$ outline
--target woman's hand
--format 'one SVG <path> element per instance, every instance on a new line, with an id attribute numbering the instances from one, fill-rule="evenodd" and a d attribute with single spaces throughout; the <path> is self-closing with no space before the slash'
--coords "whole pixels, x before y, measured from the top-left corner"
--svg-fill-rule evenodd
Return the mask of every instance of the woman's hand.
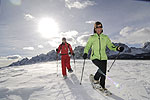
<path id="1" fill-rule="evenodd" d="M 85 53 L 84 52 L 83 59 L 86 59 L 87 58 L 87 54 Z"/>
<path id="2" fill-rule="evenodd" d="M 117 47 L 117 51 L 122 52 L 123 52 L 124 48 L 125 47 L 119 46 Z"/>

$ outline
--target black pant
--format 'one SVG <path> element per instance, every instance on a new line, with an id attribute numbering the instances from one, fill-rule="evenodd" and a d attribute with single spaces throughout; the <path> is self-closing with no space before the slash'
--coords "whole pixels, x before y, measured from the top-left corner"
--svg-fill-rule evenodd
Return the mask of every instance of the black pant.
<path id="1" fill-rule="evenodd" d="M 101 60 L 95 59 L 91 61 L 99 68 L 95 74 L 94 78 L 95 80 L 99 80 L 100 78 L 100 84 L 104 89 L 105 87 L 105 82 L 106 78 L 105 74 L 106 76 L 107 64 L 107 60 Z M 102 71 L 102 72 L 101 73 L 101 71 Z"/>

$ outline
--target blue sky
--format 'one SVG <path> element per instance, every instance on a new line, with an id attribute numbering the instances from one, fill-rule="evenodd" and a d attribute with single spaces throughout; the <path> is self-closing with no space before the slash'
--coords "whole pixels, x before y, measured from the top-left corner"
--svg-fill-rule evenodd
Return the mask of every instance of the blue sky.
<path id="1" fill-rule="evenodd" d="M 51 50 L 57 48 L 60 43 L 63 36 L 67 37 L 68 42 L 74 47 L 80 45 L 85 45 L 90 34 L 93 34 L 93 23 L 96 21 L 102 21 L 104 28 L 104 34 L 108 35 L 113 42 L 119 42 L 127 44 L 129 46 L 142 47 L 144 43 L 150 41 L 149 36 L 150 38 L 150 12 L 149 14 L 150 8 L 150 2 L 139 1 L 133 0 L 1 0 L 0 9 L 0 56 L 16 55 L 20 55 L 24 57 L 27 56 L 32 56 L 37 55 L 42 53 L 46 53 Z M 39 21 L 43 18 L 51 18 L 56 22 L 59 29 L 57 33 L 50 33 L 46 38 L 42 36 L 44 34 L 38 31 L 38 27 Z M 53 29 L 53 25 L 52 27 L 48 27 L 50 31 Z"/>

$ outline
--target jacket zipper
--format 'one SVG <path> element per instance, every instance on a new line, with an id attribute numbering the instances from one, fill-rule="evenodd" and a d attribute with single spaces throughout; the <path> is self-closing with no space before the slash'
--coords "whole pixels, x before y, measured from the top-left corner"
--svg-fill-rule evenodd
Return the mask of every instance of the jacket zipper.
<path id="1" fill-rule="evenodd" d="M 94 49 L 92 55 L 93 57 L 94 54 Z"/>
<path id="2" fill-rule="evenodd" d="M 101 59 L 101 47 L 100 36 L 99 37 L 99 49 L 100 61 Z"/>

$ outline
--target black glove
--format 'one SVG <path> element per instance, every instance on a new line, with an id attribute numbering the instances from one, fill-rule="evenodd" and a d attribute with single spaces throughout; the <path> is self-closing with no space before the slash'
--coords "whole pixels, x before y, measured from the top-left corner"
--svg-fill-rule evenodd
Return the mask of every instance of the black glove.
<path id="1" fill-rule="evenodd" d="M 118 46 L 117 49 L 118 50 L 116 51 L 123 52 L 124 48 L 125 47 Z"/>
<path id="2" fill-rule="evenodd" d="M 87 54 L 85 53 L 84 52 L 83 59 L 86 59 L 87 58 Z"/>
<path id="3" fill-rule="evenodd" d="M 73 56 L 75 56 L 75 53 L 72 53 Z"/>
<path id="4" fill-rule="evenodd" d="M 58 52 L 58 49 L 55 50 Z"/>

